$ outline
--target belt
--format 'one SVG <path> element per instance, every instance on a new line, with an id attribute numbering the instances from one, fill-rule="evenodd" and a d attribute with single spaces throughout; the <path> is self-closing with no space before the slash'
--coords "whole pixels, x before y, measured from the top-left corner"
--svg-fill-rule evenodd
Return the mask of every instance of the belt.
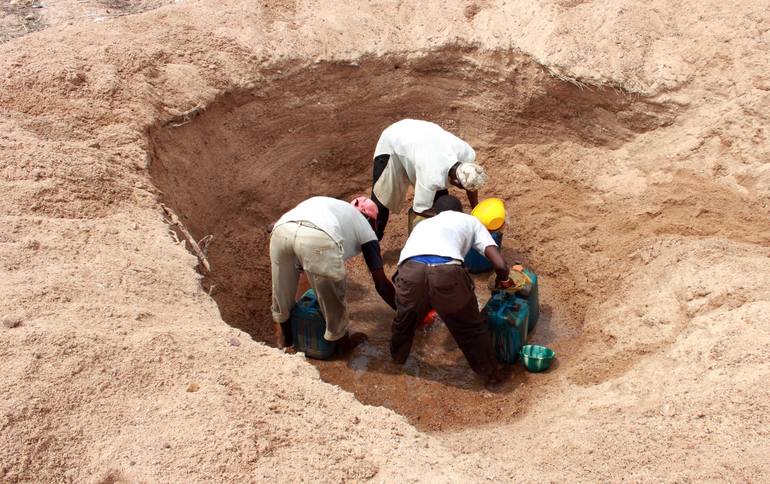
<path id="1" fill-rule="evenodd" d="M 319 228 L 319 227 L 312 223 L 307 221 L 299 220 L 301 221 L 290 221 L 286 223 L 293 223 L 302 226 L 317 230 L 319 230 L 323 231 L 323 230 Z"/>
<path id="2" fill-rule="evenodd" d="M 407 260 L 403 262 L 411 262 L 421 264 L 430 267 L 434 267 L 450 265 L 457 265 L 462 266 L 464 265 L 463 261 L 455 260 L 454 259 L 450 261 L 438 263 L 429 263 L 423 262 L 416 260 L 411 259 L 407 259 Z"/>
<path id="3" fill-rule="evenodd" d="M 429 267 L 434 267 L 452 265 L 457 265 L 462 266 L 463 262 L 455 260 L 451 260 L 453 261 L 442 263 L 426 263 L 428 264 L 423 263 L 423 264 L 428 266 Z"/>

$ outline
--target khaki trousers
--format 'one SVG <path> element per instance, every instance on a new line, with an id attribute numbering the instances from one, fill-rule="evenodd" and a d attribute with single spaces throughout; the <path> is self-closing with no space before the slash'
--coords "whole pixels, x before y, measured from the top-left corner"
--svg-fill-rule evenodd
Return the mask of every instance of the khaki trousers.
<path id="1" fill-rule="evenodd" d="M 295 294 L 297 289 L 300 267 L 307 274 L 310 285 L 317 295 L 321 311 L 326 321 L 326 331 L 324 337 L 327 341 L 335 341 L 342 337 L 347 330 L 349 322 L 345 301 L 345 269 L 342 246 L 334 241 L 329 235 L 307 222 L 288 222 L 274 228 L 270 241 L 270 248 L 272 283 L 272 312 L 273 320 L 278 323 L 286 322 L 295 303 Z"/>

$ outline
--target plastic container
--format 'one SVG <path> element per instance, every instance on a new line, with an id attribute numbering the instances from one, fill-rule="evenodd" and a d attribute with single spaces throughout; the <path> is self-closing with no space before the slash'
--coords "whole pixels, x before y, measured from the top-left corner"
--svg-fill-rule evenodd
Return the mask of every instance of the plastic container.
<path id="1" fill-rule="evenodd" d="M 528 332 L 531 332 L 535 326 L 539 318 L 539 301 L 538 278 L 536 274 L 530 269 L 518 265 L 511 268 L 511 277 L 517 277 L 517 273 L 523 276 L 521 287 L 514 292 L 520 298 L 527 300 L 529 307 L 529 315 Z"/>
<path id="2" fill-rule="evenodd" d="M 498 198 L 490 198 L 480 201 L 472 211 L 471 214 L 477 218 L 491 231 L 499 230 L 504 225 L 506 216 L 504 201 Z"/>
<path id="3" fill-rule="evenodd" d="M 335 343 L 325 340 L 326 323 L 319 306 L 317 297 L 313 289 L 308 289 L 292 310 L 291 315 L 291 325 L 295 351 L 304 352 L 306 356 L 317 359 L 328 359 L 334 353 Z"/>
<path id="4" fill-rule="evenodd" d="M 503 291 L 499 291 L 494 293 L 484 307 L 483 311 L 487 317 L 493 345 L 497 359 L 502 362 L 512 364 L 519 360 L 521 349 L 527 338 L 529 311 L 527 302 L 514 294 Z"/>
<path id="5" fill-rule="evenodd" d="M 486 257 L 475 250 L 476 249 L 471 248 L 464 258 L 464 265 L 469 272 L 475 274 L 492 271 L 492 264 Z M 502 239 L 503 235 L 502 232 L 491 232 L 492 238 L 497 243 L 498 247 L 502 247 Z"/>
<path id="6" fill-rule="evenodd" d="M 540 372 L 549 368 L 552 362 L 555 357 L 555 353 L 550 349 L 546 347 L 537 345 L 527 345 L 521 348 L 521 357 L 523 365 L 531 372 Z"/>
<path id="7" fill-rule="evenodd" d="M 421 322 L 420 326 L 423 327 L 427 327 L 432 325 L 435 321 L 438 316 L 437 312 L 435 309 L 431 309 L 426 315 Z"/>

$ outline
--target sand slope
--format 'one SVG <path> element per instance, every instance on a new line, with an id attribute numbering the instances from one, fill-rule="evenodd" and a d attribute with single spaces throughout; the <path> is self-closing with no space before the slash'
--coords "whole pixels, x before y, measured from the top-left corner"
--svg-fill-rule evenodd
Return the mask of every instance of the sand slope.
<path id="1" fill-rule="evenodd" d="M 367 480 L 387 481 L 698 480 L 770 480 L 768 417 L 770 286 L 768 131 L 770 72 L 766 67 L 770 29 L 763 2 L 682 2 L 391 2 L 379 5 L 319 2 L 188 2 L 97 23 L 78 20 L 0 44 L 0 215 L 5 228 L 0 235 L 0 368 L 0 480 L 78 482 Z M 499 400 L 500 423 L 425 435 L 389 409 L 360 405 L 351 394 L 321 381 L 315 367 L 255 341 L 223 322 L 216 304 L 201 287 L 195 259 L 169 232 L 158 203 L 164 196 L 151 184 L 148 132 L 196 106 L 214 104 L 226 92 L 255 90 L 321 62 L 355 63 L 388 53 L 419 60 L 445 47 L 470 49 L 467 62 L 489 62 L 485 52 L 510 52 L 543 65 L 541 73 L 595 96 L 605 96 L 597 85 L 643 101 L 644 109 L 561 111 L 563 131 L 549 143 L 542 125 L 532 121 L 536 136 L 501 142 L 466 116 L 457 123 L 495 174 L 494 190 L 518 204 L 516 247 L 543 273 L 543 296 L 554 312 L 542 337 L 563 355 L 555 372 L 524 377 Z M 512 107 L 538 121 L 557 107 L 523 103 Z M 517 395 L 529 396 L 513 415 L 504 408 Z M 565 87 L 541 93 L 539 99 L 560 95 Z M 635 113 L 650 114 L 643 127 Z M 416 61 L 409 70 L 430 69 Z"/>

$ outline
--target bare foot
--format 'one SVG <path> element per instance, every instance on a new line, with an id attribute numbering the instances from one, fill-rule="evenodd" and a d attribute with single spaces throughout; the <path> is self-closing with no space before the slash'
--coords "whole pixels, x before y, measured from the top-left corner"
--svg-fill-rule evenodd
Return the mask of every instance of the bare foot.
<path id="1" fill-rule="evenodd" d="M 285 348 L 293 346 L 293 340 L 290 321 L 288 321 L 280 324 L 275 323 L 275 334 L 276 344 L 278 348 Z"/>

